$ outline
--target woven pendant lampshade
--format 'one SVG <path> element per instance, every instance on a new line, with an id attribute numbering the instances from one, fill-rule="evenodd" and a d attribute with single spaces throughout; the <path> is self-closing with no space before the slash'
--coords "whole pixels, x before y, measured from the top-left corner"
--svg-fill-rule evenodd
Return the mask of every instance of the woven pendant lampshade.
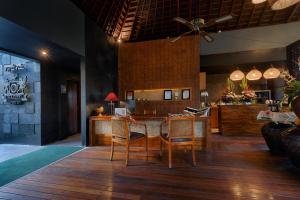
<path id="1" fill-rule="evenodd" d="M 246 76 L 247 79 L 250 80 L 258 80 L 262 77 L 262 73 L 258 70 L 254 68 L 254 69 L 251 70 Z"/>
<path id="2" fill-rule="evenodd" d="M 264 2 L 268 0 L 252 0 L 252 3 L 255 4 L 259 4 Z"/>
<path id="3" fill-rule="evenodd" d="M 271 79 L 278 78 L 280 74 L 280 72 L 277 68 L 271 67 L 270 68 L 266 70 L 263 74 L 263 77 L 266 79 Z"/>
<path id="4" fill-rule="evenodd" d="M 245 76 L 243 72 L 237 69 L 238 70 L 233 71 L 230 75 L 230 79 L 233 81 L 238 81 L 243 79 L 244 77 Z"/>
<path id="5" fill-rule="evenodd" d="M 284 9 L 293 5 L 299 2 L 300 2 L 300 0 L 268 0 L 269 3 L 273 11 L 274 10 L 279 10 Z"/>

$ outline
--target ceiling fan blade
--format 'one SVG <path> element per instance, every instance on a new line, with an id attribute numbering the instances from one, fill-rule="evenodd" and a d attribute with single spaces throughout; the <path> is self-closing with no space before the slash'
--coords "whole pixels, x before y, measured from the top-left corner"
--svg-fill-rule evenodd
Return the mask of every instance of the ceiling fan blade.
<path id="1" fill-rule="evenodd" d="M 186 32 L 179 36 L 171 40 L 170 42 L 174 43 L 175 42 L 180 39 L 180 38 L 193 32 L 194 31 L 188 31 L 190 32 Z"/>
<path id="2" fill-rule="evenodd" d="M 207 27 L 212 26 L 218 23 L 222 23 L 226 21 L 230 20 L 234 18 L 234 15 L 230 14 L 228 15 L 226 15 L 219 18 L 210 20 L 201 27 Z"/>
<path id="3" fill-rule="evenodd" d="M 218 18 L 214 21 L 216 21 L 216 23 L 220 23 L 233 19 L 233 17 L 230 13 L 229 15 L 226 15 L 222 17 Z"/>
<path id="4" fill-rule="evenodd" d="M 206 41 L 210 43 L 214 41 L 214 40 L 209 34 L 204 31 L 201 31 L 200 34 Z"/>
<path id="5" fill-rule="evenodd" d="M 180 17 L 177 17 L 173 18 L 173 20 L 183 24 L 190 28 L 192 31 L 194 28 L 193 24 L 185 19 L 184 19 Z"/>

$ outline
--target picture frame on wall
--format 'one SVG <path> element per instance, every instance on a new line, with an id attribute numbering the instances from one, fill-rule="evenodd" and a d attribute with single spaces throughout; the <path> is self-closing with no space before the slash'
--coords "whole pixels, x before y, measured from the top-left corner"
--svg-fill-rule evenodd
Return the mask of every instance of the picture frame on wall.
<path id="1" fill-rule="evenodd" d="M 189 100 L 190 98 L 190 89 L 182 89 L 182 100 Z"/>
<path id="2" fill-rule="evenodd" d="M 164 100 L 172 100 L 172 90 L 164 90 Z"/>
<path id="3" fill-rule="evenodd" d="M 134 91 L 127 91 L 126 94 L 126 100 L 134 100 Z"/>

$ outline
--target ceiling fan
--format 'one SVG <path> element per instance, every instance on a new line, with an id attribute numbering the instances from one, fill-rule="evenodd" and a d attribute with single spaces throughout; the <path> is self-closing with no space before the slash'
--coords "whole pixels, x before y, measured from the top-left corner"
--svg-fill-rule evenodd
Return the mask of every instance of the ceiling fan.
<path id="1" fill-rule="evenodd" d="M 205 23 L 204 19 L 198 18 L 189 21 L 180 17 L 177 17 L 173 18 L 173 20 L 180 23 L 185 25 L 192 30 L 186 32 L 179 36 L 171 40 L 171 42 L 175 42 L 184 36 L 192 33 L 195 32 L 199 33 L 208 43 L 209 41 L 209 43 L 214 41 L 214 39 L 204 30 L 203 29 L 214 25 L 218 23 L 221 23 L 230 20 L 234 18 L 234 15 L 230 14 L 229 14 L 216 19 L 209 20 L 209 21 Z"/>

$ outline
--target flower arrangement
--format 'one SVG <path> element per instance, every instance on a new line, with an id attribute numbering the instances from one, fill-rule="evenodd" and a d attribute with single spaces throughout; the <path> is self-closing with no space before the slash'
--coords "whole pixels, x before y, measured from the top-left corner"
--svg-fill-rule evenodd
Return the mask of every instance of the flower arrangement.
<path id="1" fill-rule="evenodd" d="M 240 87 L 242 90 L 241 94 L 236 94 L 234 91 L 235 87 L 233 81 L 229 79 L 227 81 L 227 86 L 222 96 L 222 101 L 225 103 L 231 103 L 235 104 L 242 103 L 249 103 L 253 100 L 256 99 L 256 95 L 254 90 L 250 89 L 250 87 L 248 86 L 246 78 L 243 78 L 241 83 L 240 86 Z"/>
<path id="2" fill-rule="evenodd" d="M 285 85 L 287 86 L 284 87 L 285 99 L 283 99 L 283 101 L 287 98 L 288 105 L 295 97 L 297 97 L 300 93 L 300 81 L 296 80 L 296 78 L 291 75 L 288 70 L 283 70 L 280 75 L 280 77 L 285 81 Z"/>
<path id="3" fill-rule="evenodd" d="M 251 102 L 251 101 L 256 99 L 257 95 L 256 95 L 254 90 L 253 90 L 248 86 L 247 79 L 244 77 L 242 80 L 241 85 L 240 83 L 240 87 L 242 90 L 242 98 L 243 102 Z"/>

